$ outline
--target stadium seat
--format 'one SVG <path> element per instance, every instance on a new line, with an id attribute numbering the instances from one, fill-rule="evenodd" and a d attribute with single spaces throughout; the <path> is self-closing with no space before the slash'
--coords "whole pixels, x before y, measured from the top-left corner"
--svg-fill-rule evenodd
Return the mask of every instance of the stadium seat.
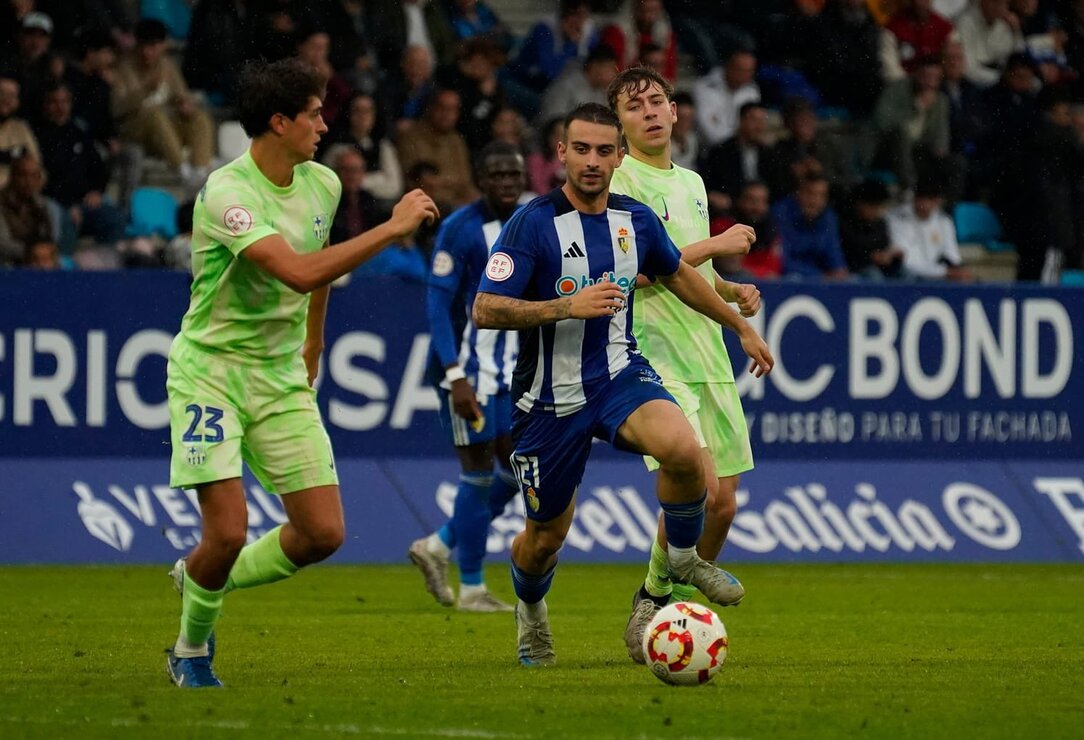
<path id="1" fill-rule="evenodd" d="M 1084 270 L 1064 270 L 1061 275 L 1061 283 L 1063 286 L 1084 287 Z"/>
<path id="2" fill-rule="evenodd" d="M 219 124 L 217 132 L 217 145 L 219 157 L 223 162 L 229 162 L 235 159 L 245 152 L 249 145 L 249 139 L 238 121 L 225 121 Z"/>
<path id="3" fill-rule="evenodd" d="M 975 202 L 958 202 L 954 210 L 954 219 L 958 241 L 962 243 L 969 242 L 981 243 L 990 251 L 999 251 L 999 247 L 1004 249 L 1004 243 L 999 241 L 1002 235 L 1001 225 L 997 217 L 991 209 L 983 203 Z"/>
<path id="4" fill-rule="evenodd" d="M 130 205 L 130 221 L 126 231 L 129 237 L 147 236 L 157 234 L 168 240 L 177 235 L 176 217 L 178 206 L 177 200 L 168 192 L 160 189 L 143 187 L 135 190 L 132 195 Z"/>

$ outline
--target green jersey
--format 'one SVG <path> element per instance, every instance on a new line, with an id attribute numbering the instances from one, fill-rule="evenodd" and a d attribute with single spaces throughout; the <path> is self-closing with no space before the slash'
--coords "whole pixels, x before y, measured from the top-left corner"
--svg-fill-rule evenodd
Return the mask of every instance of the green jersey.
<path id="1" fill-rule="evenodd" d="M 664 379 L 692 383 L 735 381 L 719 324 L 688 307 L 661 284 L 636 290 L 633 330 L 639 348 Z M 680 249 L 709 237 L 709 227 L 706 190 L 701 177 L 693 171 L 674 165 L 665 171 L 625 155 L 621 165 L 614 173 L 610 187 L 611 192 L 628 195 L 646 204 L 656 212 L 674 243 Z M 707 260 L 695 270 L 714 287 L 715 274 L 711 261 Z"/>
<path id="2" fill-rule="evenodd" d="M 315 252 L 325 245 L 341 192 L 341 184 L 332 170 L 312 161 L 295 166 L 291 185 L 279 188 L 266 179 L 247 152 L 211 174 L 197 200 L 193 215 L 192 260 L 193 278 L 190 305 L 181 323 L 181 335 L 199 346 L 247 361 L 275 360 L 299 351 L 304 341 L 309 297 L 296 292 L 240 255 L 248 246 L 277 232 L 299 253 Z"/>

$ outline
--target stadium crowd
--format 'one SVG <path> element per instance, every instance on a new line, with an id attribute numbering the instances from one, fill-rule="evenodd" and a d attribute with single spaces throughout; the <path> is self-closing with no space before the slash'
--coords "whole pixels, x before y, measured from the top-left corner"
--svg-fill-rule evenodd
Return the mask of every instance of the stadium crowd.
<path id="1" fill-rule="evenodd" d="M 564 180 L 556 149 L 565 112 L 578 102 L 602 101 L 617 70 L 637 62 L 653 67 L 677 85 L 674 162 L 698 170 L 706 181 L 713 234 L 737 222 L 753 224 L 759 237 L 750 254 L 716 266 L 727 275 L 766 278 L 971 281 L 977 277 L 960 256 L 957 228 L 977 233 L 989 248 L 1015 250 L 1017 279 L 1056 282 L 1062 270 L 1084 268 L 1084 0 L 559 0 L 523 35 L 514 34 L 486 0 L 0 0 L 0 265 L 45 269 L 167 266 L 186 270 L 193 200 L 210 169 L 244 150 L 230 130 L 239 73 L 247 59 L 298 56 L 323 71 L 328 81 L 323 113 L 329 129 L 316 157 L 337 172 L 345 188 L 331 234 L 332 242 L 380 222 L 403 191 L 420 186 L 448 213 L 479 196 L 471 175 L 472 154 L 492 139 L 507 141 L 524 153 L 531 192 L 545 192 Z M 366 271 L 424 281 L 436 226 L 363 266 Z"/>

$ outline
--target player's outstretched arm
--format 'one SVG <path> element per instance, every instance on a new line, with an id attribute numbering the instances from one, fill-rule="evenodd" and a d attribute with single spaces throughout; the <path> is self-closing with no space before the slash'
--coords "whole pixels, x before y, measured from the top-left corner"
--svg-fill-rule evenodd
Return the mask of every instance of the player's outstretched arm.
<path id="1" fill-rule="evenodd" d="M 393 242 L 409 237 L 425 221 L 431 222 L 439 217 L 439 211 L 431 199 L 419 188 L 408 193 L 397 203 L 389 220 L 344 242 L 313 253 L 302 254 L 295 251 L 281 235 L 273 234 L 258 240 L 244 250 L 242 255 L 298 293 L 308 293 L 331 282 L 354 269 Z"/>
<path id="2" fill-rule="evenodd" d="M 744 351 L 753 360 L 749 371 L 760 377 L 770 372 L 774 364 L 774 359 L 765 343 L 748 322 L 731 309 L 717 292 L 687 263 L 681 262 L 677 271 L 670 276 L 660 276 L 660 281 L 684 303 L 695 310 L 738 334 Z"/>
<path id="3" fill-rule="evenodd" d="M 473 311 L 473 321 L 478 328 L 504 329 L 526 329 L 571 318 L 583 320 L 613 315 L 626 305 L 625 295 L 614 282 L 604 281 L 587 287 L 572 296 L 545 301 L 532 301 L 482 292 L 476 296 Z"/>
<path id="4" fill-rule="evenodd" d="M 681 250 L 682 261 L 689 263 L 692 267 L 697 267 L 704 262 L 714 258 L 747 254 L 756 239 L 756 234 L 752 227 L 742 224 L 735 224 L 722 233 L 688 245 Z"/>

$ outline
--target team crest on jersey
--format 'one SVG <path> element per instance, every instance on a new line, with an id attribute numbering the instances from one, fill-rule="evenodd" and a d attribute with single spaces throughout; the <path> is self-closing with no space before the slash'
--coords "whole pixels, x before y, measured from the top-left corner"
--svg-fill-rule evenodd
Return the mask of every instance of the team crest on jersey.
<path id="1" fill-rule="evenodd" d="M 194 445 L 188 447 L 186 451 L 186 460 L 189 465 L 194 466 L 202 466 L 206 461 L 206 451 L 202 448 Z"/>
<path id="2" fill-rule="evenodd" d="M 318 241 L 323 242 L 327 240 L 328 234 L 330 229 L 331 221 L 327 213 L 321 213 L 312 217 L 313 233 Z"/>
<path id="3" fill-rule="evenodd" d="M 709 219 L 709 216 L 705 201 L 699 198 L 695 198 L 695 204 L 698 214 L 700 218 L 706 221 Z"/>
<path id="4" fill-rule="evenodd" d="M 629 232 L 626 228 L 622 227 L 617 231 L 617 243 L 622 252 L 626 254 L 628 253 L 630 248 Z"/>
<path id="5" fill-rule="evenodd" d="M 526 501 L 532 511 L 537 513 L 540 508 L 540 502 L 534 487 L 528 487 L 525 492 Z"/>

